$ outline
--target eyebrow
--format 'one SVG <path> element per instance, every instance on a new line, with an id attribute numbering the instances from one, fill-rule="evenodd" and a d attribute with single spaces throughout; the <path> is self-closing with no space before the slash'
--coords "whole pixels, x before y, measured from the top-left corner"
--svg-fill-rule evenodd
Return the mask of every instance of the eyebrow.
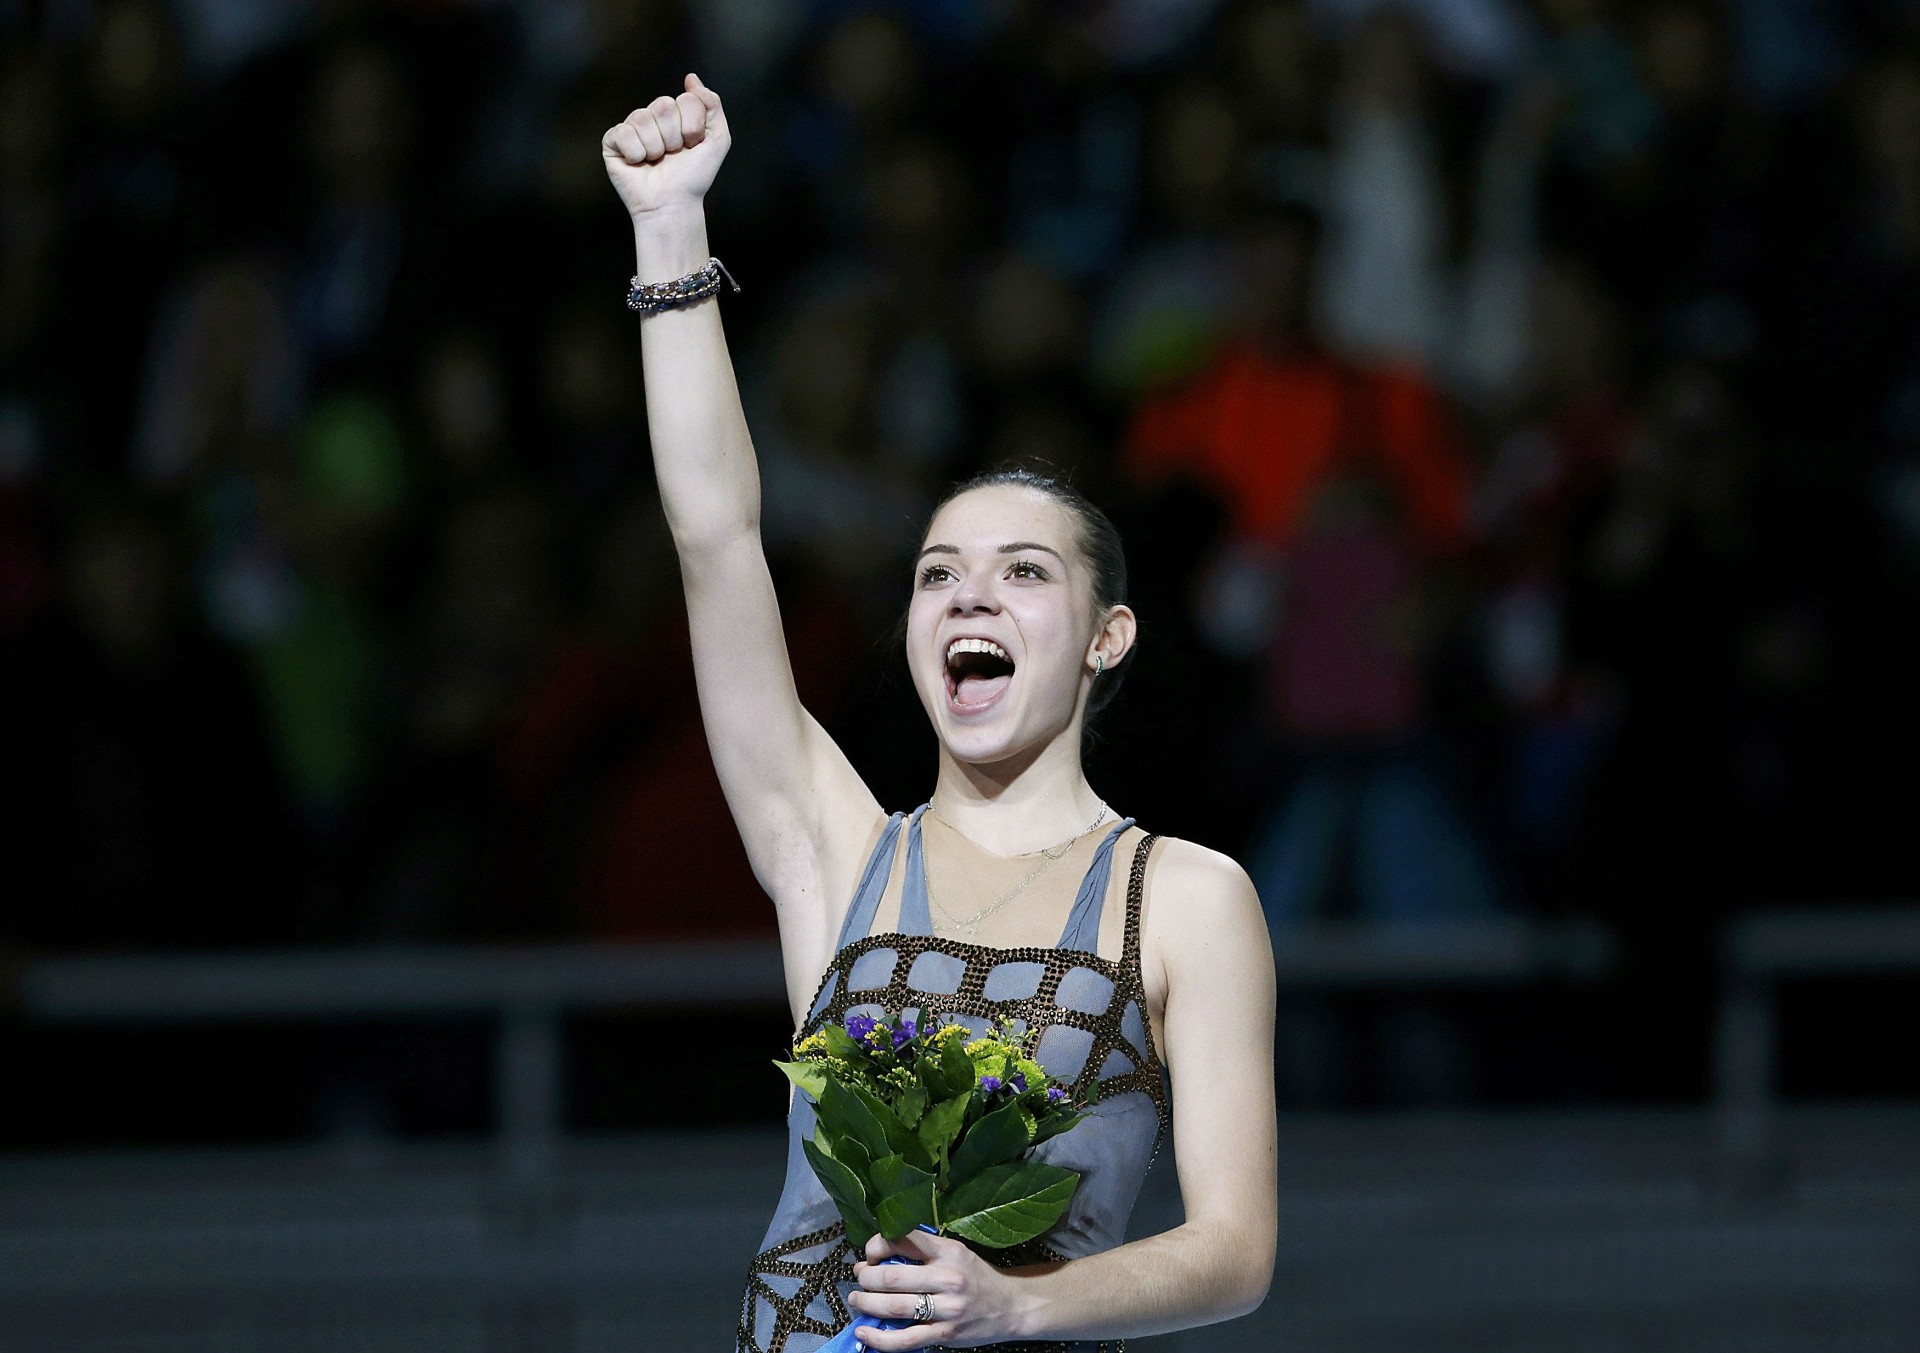
<path id="1" fill-rule="evenodd" d="M 1013 554 L 1025 551 L 1040 551 L 1051 555 L 1065 565 L 1064 556 L 1054 548 L 1037 542 L 1025 541 L 1017 541 L 1004 544 L 998 548 L 997 553 L 1003 555 Z M 918 559 L 932 553 L 951 554 L 959 554 L 961 550 L 951 544 L 938 543 L 925 546 L 916 557 Z"/>

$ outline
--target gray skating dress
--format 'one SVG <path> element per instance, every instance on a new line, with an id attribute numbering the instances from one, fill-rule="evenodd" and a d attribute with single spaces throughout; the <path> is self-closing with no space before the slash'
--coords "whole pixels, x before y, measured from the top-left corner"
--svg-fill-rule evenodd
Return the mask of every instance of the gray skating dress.
<path id="1" fill-rule="evenodd" d="M 1004 1265 L 1077 1258 L 1120 1245 L 1137 1195 L 1168 1122 L 1169 1101 L 1165 1073 L 1149 1029 L 1140 960 L 1140 915 L 1145 868 L 1156 837 L 1146 836 L 1134 850 L 1127 892 L 1123 953 L 1117 962 L 1097 956 L 1097 944 L 1116 842 L 1133 820 L 1123 819 L 1100 843 L 1055 947 L 1003 948 L 956 941 L 932 934 L 921 832 L 922 809 L 890 817 L 867 864 L 801 1032 L 805 1034 L 858 1012 L 955 1020 L 981 1031 L 994 1019 L 1020 1018 L 1042 1031 L 1035 1055 L 1050 1075 L 1081 1090 L 1097 1079 L 1101 1097 L 1081 1124 L 1035 1148 L 1035 1156 L 1082 1174 L 1068 1212 L 1048 1234 L 1012 1251 L 983 1251 L 988 1260 Z M 843 1297 L 856 1286 L 852 1265 L 857 1258 L 840 1218 L 800 1148 L 815 1126 L 812 1105 L 796 1094 L 790 1113 L 788 1162 L 783 1195 L 746 1280 L 735 1353 L 812 1353 L 851 1319 Z M 906 861 L 898 931 L 869 934 L 904 834 Z M 1120 1353 L 1123 1344 L 1112 1341 L 994 1344 L 1003 1353 Z"/>

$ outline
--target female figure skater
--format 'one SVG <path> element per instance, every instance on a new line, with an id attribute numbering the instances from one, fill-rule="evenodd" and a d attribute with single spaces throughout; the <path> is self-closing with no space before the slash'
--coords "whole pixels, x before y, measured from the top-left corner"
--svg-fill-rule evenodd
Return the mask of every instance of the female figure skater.
<path id="1" fill-rule="evenodd" d="M 802 1033 L 855 1012 L 923 1010 L 926 1018 L 1021 1018 L 1042 1032 L 1037 1054 L 1051 1076 L 1102 1090 L 1091 1116 L 1037 1152 L 1083 1175 L 1067 1216 L 1037 1243 L 987 1259 L 960 1240 L 917 1233 L 856 1252 L 797 1144 L 813 1130 L 811 1105 L 793 1102 L 788 1181 L 743 1296 L 739 1353 L 808 1353 L 843 1326 L 853 1310 L 916 1324 L 861 1333 L 868 1348 L 896 1351 L 940 1346 L 1117 1351 L 1121 1339 L 1228 1319 L 1256 1308 L 1269 1286 L 1276 1239 L 1275 1113 L 1272 1086 L 1273 971 L 1267 929 L 1247 875 L 1228 858 L 1184 841 L 1146 835 L 1103 803 L 1081 770 L 1082 723 L 1112 689 L 1136 635 L 1118 541 L 1106 517 L 1070 489 L 1033 473 L 992 474 L 956 490 L 933 514 L 914 570 L 906 639 L 911 677 L 940 740 L 932 801 L 910 815 L 888 814 L 797 697 L 760 535 L 758 474 L 715 301 L 683 294 L 714 286 L 702 203 L 731 142 L 720 98 L 689 73 L 682 94 L 659 97 L 605 132 L 602 157 L 634 226 L 649 422 L 658 486 L 681 563 L 701 708 L 714 763 L 756 875 L 776 907 L 792 1015 Z M 1125 1222 L 1168 1119 L 1177 1130 L 1182 1225 L 1124 1244 Z M 641 287 L 696 276 L 664 300 Z M 879 1265 L 893 1254 L 922 1263 Z"/>

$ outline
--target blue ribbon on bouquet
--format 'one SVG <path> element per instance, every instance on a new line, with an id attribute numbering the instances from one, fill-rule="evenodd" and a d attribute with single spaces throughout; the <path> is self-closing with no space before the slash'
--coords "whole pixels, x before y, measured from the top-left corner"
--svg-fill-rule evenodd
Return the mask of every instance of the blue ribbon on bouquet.
<path id="1" fill-rule="evenodd" d="M 864 1346 L 857 1341 L 856 1331 L 868 1328 L 887 1330 L 903 1329 L 920 1322 L 879 1317 L 865 1313 L 856 1313 L 850 1323 L 818 1349 L 817 1353 L 858 1353 Z M 923 1262 L 901 1256 L 891 1256 L 879 1262 L 883 1264 L 918 1264 Z M 938 1234 L 933 1227 L 922 1224 L 916 1229 L 931 1234 Z"/>

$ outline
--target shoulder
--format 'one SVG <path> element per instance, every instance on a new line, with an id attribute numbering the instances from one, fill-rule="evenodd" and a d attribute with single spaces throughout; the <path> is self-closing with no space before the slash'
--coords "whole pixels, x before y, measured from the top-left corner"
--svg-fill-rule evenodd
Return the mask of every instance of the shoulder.
<path id="1" fill-rule="evenodd" d="M 1162 835 L 1157 837 L 1149 869 L 1149 887 L 1157 893 L 1171 892 L 1179 896 L 1221 899 L 1231 897 L 1255 902 L 1251 879 L 1239 863 L 1224 853 L 1181 838 Z"/>
<path id="2" fill-rule="evenodd" d="M 1160 836 L 1147 869 L 1141 921 L 1143 942 L 1166 953 L 1195 947 L 1208 948 L 1222 938 L 1250 935 L 1256 928 L 1264 944 L 1265 925 L 1255 887 L 1244 868 L 1229 855 L 1181 838 Z"/>
<path id="3" fill-rule="evenodd" d="M 1150 1008 L 1165 1013 L 1177 992 L 1183 1002 L 1224 1000 L 1237 1007 L 1270 999 L 1273 976 L 1271 938 L 1255 887 L 1244 868 L 1228 855 L 1180 838 L 1160 837 L 1148 864 L 1140 923 L 1140 968 Z"/>

